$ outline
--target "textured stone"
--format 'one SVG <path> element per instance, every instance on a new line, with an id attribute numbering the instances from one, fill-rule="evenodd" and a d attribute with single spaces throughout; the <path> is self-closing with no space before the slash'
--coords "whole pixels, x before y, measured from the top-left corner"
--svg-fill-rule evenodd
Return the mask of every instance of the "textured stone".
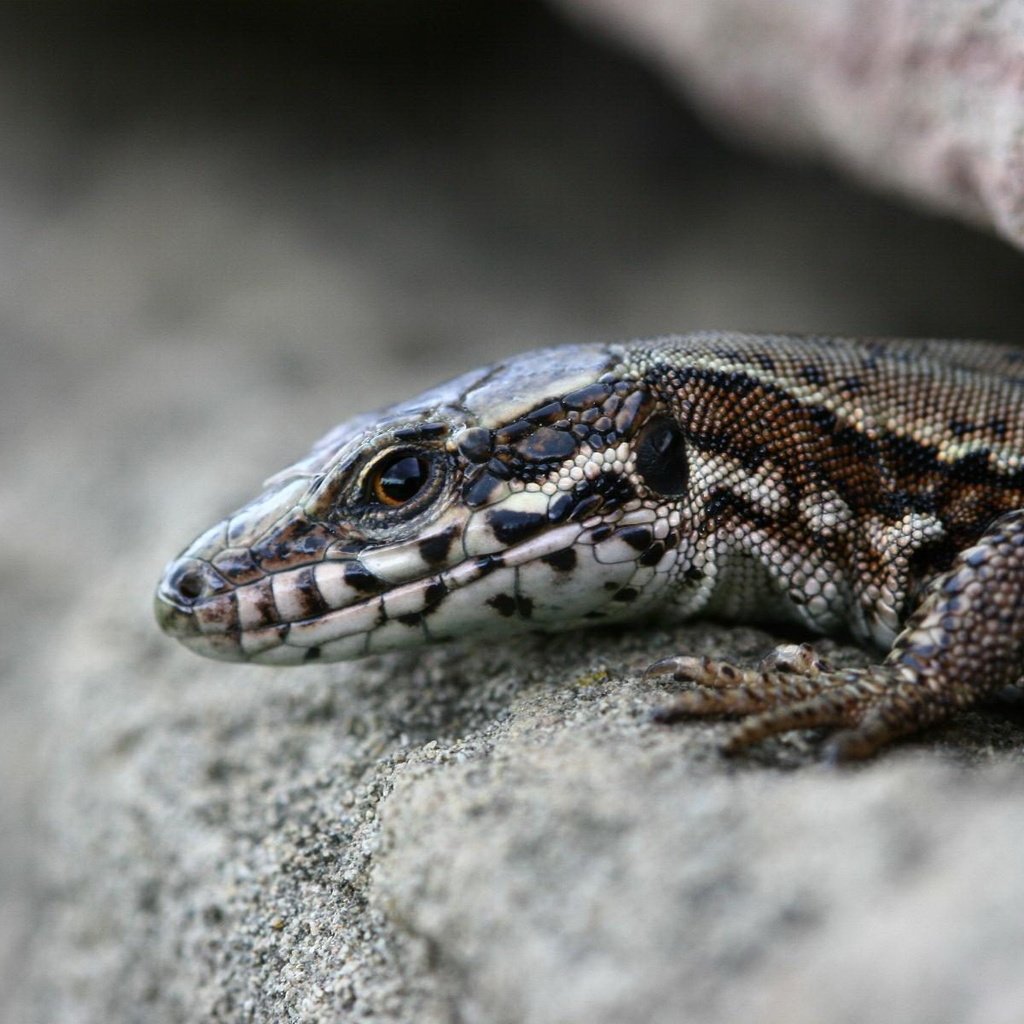
<path id="1" fill-rule="evenodd" d="M 773 645 L 768 634 L 705 623 L 675 630 L 605 631 L 282 671 L 201 661 L 157 633 L 149 602 L 162 564 L 215 514 L 227 511 L 341 417 L 507 353 L 546 343 L 720 325 L 866 332 L 1024 335 L 1024 300 L 1015 253 L 953 225 L 934 224 L 850 190 L 743 160 L 714 145 L 634 68 L 565 34 L 537 11 L 524 23 L 473 22 L 472 40 L 502 39 L 486 62 L 456 50 L 453 83 L 435 79 L 432 45 L 403 72 L 385 63 L 377 86 L 340 58 L 318 61 L 326 34 L 351 31 L 347 19 L 306 31 L 271 20 L 248 41 L 199 24 L 149 33 L 47 17 L 37 34 L 0 33 L 13 47 L 0 96 L 0 318 L 0 611 L 0 1019 L 21 1024 L 536 1021 L 657 1019 L 1017 1023 L 1021 1018 L 1021 724 L 1003 711 L 978 711 L 861 769 L 828 773 L 815 765 L 813 737 L 791 737 L 730 765 L 713 753 L 714 725 L 655 729 L 646 714 L 669 690 L 636 679 L 649 659 L 674 652 L 754 659 Z M 864 658 L 825 644 L 833 661 Z"/>
<path id="2" fill-rule="evenodd" d="M 684 87 L 719 126 L 763 145 L 828 160 L 862 180 L 992 228 L 1019 246 L 1024 246 L 1024 3 L 1018 0 L 558 0 L 566 8 L 630 44 Z"/>

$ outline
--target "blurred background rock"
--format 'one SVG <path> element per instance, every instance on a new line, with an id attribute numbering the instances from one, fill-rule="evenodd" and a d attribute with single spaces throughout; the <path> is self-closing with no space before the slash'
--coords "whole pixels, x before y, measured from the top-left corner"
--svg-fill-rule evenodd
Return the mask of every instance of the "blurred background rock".
<path id="1" fill-rule="evenodd" d="M 337 775 L 327 738 L 274 734 L 275 711 L 314 693 L 341 692 L 389 722 L 378 745 L 361 738 L 363 763 L 411 742 L 371 690 L 345 667 L 283 679 L 200 663 L 160 638 L 150 618 L 149 593 L 164 560 L 347 413 L 395 399 L 474 364 L 542 344 L 714 328 L 1024 338 L 1024 260 L 997 239 L 861 190 L 832 169 L 770 160 L 721 139 L 640 58 L 539 3 L 359 3 L 7 4 L 0 8 L 0 684 L 0 1015 L 16 1023 L 139 1020 L 412 1019 L 410 1006 L 457 1019 L 459 971 L 368 960 L 350 993 L 314 955 L 307 981 L 268 995 L 258 955 L 231 960 L 247 909 L 219 924 L 207 898 L 266 838 L 260 792 L 287 803 L 297 780 Z M 242 827 L 188 817 L 218 784 L 217 751 L 230 751 L 236 799 L 258 807 Z M 408 851 L 381 874 L 396 901 L 350 917 L 383 947 L 395 940 L 383 908 L 398 905 L 419 869 Z M 499 687 L 463 713 L 466 734 L 507 713 L 510 696 Z M 508 986 L 475 991 L 481 1019 L 517 1019 Z M 190 869 L 189 851 L 217 839 L 227 851 Z M 521 678 L 551 661 L 543 644 L 523 654 Z M 433 652 L 423 663 L 458 680 L 461 663 Z M 398 804 L 397 819 L 418 820 L 415 806 Z M 229 724 L 258 720 L 255 738 Z M 586 666 L 587 645 L 567 648 Z"/>

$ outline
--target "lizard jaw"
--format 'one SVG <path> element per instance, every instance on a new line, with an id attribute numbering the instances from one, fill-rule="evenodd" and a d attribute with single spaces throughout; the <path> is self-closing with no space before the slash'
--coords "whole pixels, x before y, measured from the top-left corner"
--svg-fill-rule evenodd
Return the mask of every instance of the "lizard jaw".
<path id="1" fill-rule="evenodd" d="M 362 557 L 322 558 L 234 585 L 205 558 L 193 547 L 168 567 L 156 597 L 156 613 L 162 627 L 193 651 L 218 659 L 279 665 L 341 660 L 467 635 L 497 635 L 539 628 L 531 619 L 535 602 L 548 599 L 560 605 L 566 629 L 589 618 L 624 618 L 639 613 L 640 606 L 629 601 L 613 604 L 608 589 L 573 587 L 573 576 L 560 568 L 560 555 L 570 549 L 579 557 L 608 558 L 617 543 L 614 531 L 649 522 L 650 514 L 642 509 L 616 515 L 610 536 L 608 516 L 561 524 L 499 551 L 467 556 L 462 550 L 446 567 L 391 584 L 366 567 L 387 563 L 386 547 L 373 548 Z M 636 568 L 626 557 L 603 565 L 606 577 L 624 592 Z M 657 596 L 645 594 L 644 607 Z"/>

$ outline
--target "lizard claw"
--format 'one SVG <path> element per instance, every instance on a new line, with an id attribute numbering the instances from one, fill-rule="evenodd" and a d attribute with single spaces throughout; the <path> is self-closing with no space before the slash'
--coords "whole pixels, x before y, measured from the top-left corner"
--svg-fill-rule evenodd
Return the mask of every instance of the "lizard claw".
<path id="1" fill-rule="evenodd" d="M 825 750 L 825 758 L 831 761 L 849 760 L 869 755 L 879 744 L 867 714 L 891 685 L 892 669 L 836 671 L 807 644 L 778 647 L 754 669 L 745 669 L 711 659 L 685 656 L 664 659 L 652 665 L 647 674 L 671 677 L 677 681 L 695 683 L 701 688 L 679 694 L 672 703 L 653 712 L 653 720 L 660 724 L 672 724 L 697 716 L 739 717 L 743 720 L 731 728 L 722 745 L 723 754 L 733 755 L 768 737 L 791 730 L 825 726 L 845 727 Z"/>
<path id="2" fill-rule="evenodd" d="M 744 671 L 735 667 L 728 663 L 716 661 L 707 657 L 677 656 L 659 660 L 648 667 L 643 674 L 644 679 L 657 676 L 669 676 L 677 682 L 690 682 L 714 688 L 724 688 L 739 685 L 744 681 Z"/>
<path id="3" fill-rule="evenodd" d="M 784 644 L 777 647 L 762 659 L 758 665 L 759 671 L 787 673 L 806 676 L 816 676 L 834 671 L 833 666 L 826 660 L 818 655 L 814 648 L 809 643 Z"/>

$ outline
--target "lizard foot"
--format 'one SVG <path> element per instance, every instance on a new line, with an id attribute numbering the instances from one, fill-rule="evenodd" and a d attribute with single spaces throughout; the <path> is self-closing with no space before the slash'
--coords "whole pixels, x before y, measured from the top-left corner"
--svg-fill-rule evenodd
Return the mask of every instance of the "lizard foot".
<path id="1" fill-rule="evenodd" d="M 867 757 L 896 736 L 924 726 L 933 718 L 930 695 L 892 666 L 835 670 L 807 645 L 787 645 L 777 649 L 752 670 L 705 658 L 683 657 L 664 659 L 647 670 L 650 675 L 670 675 L 674 680 L 694 683 L 701 687 L 681 694 L 673 703 L 654 712 L 654 720 L 667 725 L 700 716 L 742 717 L 721 743 L 723 753 L 733 755 L 773 735 L 797 729 L 830 727 L 838 729 L 823 749 L 824 760 L 834 762 Z"/>
<path id="2" fill-rule="evenodd" d="M 867 757 L 896 738 L 917 731 L 1021 679 L 1024 630 L 1024 509 L 1008 512 L 994 521 L 975 545 L 958 553 L 948 571 L 933 578 L 882 665 L 838 670 L 817 658 L 808 646 L 781 648 L 757 669 L 741 669 L 723 662 L 687 657 L 671 658 L 654 664 L 648 672 L 698 684 L 656 715 L 658 721 L 674 722 L 697 715 L 742 716 L 726 737 L 723 751 L 733 754 L 771 735 L 795 729 L 822 726 L 838 729 L 825 747 L 825 758 L 834 761 Z"/>

